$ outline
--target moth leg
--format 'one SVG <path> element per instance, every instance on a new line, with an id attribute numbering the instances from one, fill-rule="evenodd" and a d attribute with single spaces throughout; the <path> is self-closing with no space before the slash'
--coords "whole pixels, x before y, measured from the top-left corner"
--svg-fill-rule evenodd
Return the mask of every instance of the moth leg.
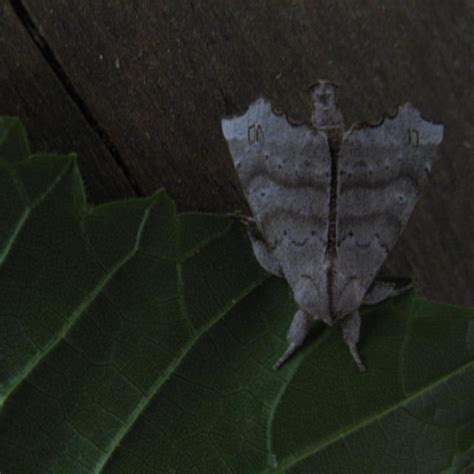
<path id="1" fill-rule="evenodd" d="M 248 216 L 236 212 L 234 213 L 228 213 L 227 216 L 237 218 L 246 227 L 249 238 L 251 242 L 254 254 L 260 264 L 267 272 L 282 278 L 283 274 L 280 265 L 265 240 L 254 217 Z"/>
<path id="2" fill-rule="evenodd" d="M 403 286 L 397 287 L 396 282 L 391 282 L 383 281 L 379 280 L 374 282 L 366 293 L 362 302 L 363 305 L 375 305 L 391 297 L 397 296 L 413 288 L 413 285 L 410 283 Z"/>
<path id="3" fill-rule="evenodd" d="M 343 337 L 345 342 L 348 346 L 350 350 L 352 356 L 357 364 L 360 371 L 365 371 L 365 367 L 361 360 L 360 356 L 357 349 L 357 344 L 359 340 L 360 332 L 361 320 L 360 316 L 359 311 L 355 311 L 355 312 L 348 316 L 342 321 L 342 325 Z"/>
<path id="4" fill-rule="evenodd" d="M 273 366 L 274 369 L 279 369 L 297 350 L 303 343 L 310 330 L 312 323 L 312 318 L 300 308 L 296 313 L 291 324 L 287 335 L 288 347 L 284 353 Z"/>
<path id="5" fill-rule="evenodd" d="M 225 214 L 225 216 L 237 219 L 244 225 L 248 226 L 253 224 L 255 223 L 255 219 L 253 217 L 245 215 L 241 212 L 239 211 L 235 211 L 237 212 L 230 212 Z"/>

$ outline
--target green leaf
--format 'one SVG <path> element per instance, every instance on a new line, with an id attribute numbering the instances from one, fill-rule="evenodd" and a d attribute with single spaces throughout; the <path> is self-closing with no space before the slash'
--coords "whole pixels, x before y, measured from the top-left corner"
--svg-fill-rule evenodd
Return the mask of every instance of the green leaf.
<path id="1" fill-rule="evenodd" d="M 258 266 L 245 235 L 231 219 L 212 215 L 176 214 L 174 205 L 162 190 L 149 198 L 116 202 L 93 208 L 86 206 L 82 182 L 74 158 L 45 155 L 27 156 L 28 147 L 20 123 L 12 119 L 0 121 L 0 329 L 0 472 L 5 473 L 319 473 L 458 473 L 471 464 L 474 445 L 474 310 L 427 302 L 412 293 L 364 312 L 361 354 L 369 370 L 360 374 L 337 329 L 316 326 L 312 341 L 279 372 L 270 367 L 285 348 L 285 334 L 296 307 L 284 281 L 268 277 Z"/>

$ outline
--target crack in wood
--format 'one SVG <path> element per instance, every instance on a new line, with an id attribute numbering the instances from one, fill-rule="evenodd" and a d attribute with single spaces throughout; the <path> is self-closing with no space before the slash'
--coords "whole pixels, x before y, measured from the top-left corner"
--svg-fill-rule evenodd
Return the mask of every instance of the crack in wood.
<path id="1" fill-rule="evenodd" d="M 136 195 L 141 197 L 145 194 L 142 190 L 117 149 L 106 130 L 100 125 L 93 115 L 91 111 L 74 86 L 60 62 L 44 37 L 25 6 L 21 0 L 10 0 L 11 6 L 19 20 L 30 36 L 43 57 L 54 73 L 70 98 L 78 108 L 91 128 L 97 135 L 109 152 L 114 160 L 117 166 L 122 172 Z"/>

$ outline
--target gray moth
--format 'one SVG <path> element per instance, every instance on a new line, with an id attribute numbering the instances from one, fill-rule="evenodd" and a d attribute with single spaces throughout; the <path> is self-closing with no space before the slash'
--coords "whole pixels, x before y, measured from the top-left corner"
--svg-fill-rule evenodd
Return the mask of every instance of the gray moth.
<path id="1" fill-rule="evenodd" d="M 357 349 L 361 323 L 359 311 L 361 305 L 373 305 L 409 289 L 376 279 L 377 273 L 410 217 L 422 187 L 430 171 L 443 136 L 443 126 L 423 119 L 417 109 L 409 103 L 399 106 L 396 115 L 386 117 L 377 125 L 356 124 L 346 130 L 341 112 L 337 105 L 336 86 L 326 81 L 319 81 L 311 90 L 313 110 L 310 124 L 293 124 L 282 114 L 275 112 L 268 101 L 262 98 L 251 104 L 244 115 L 222 119 L 222 129 L 253 217 L 248 219 L 249 235 L 255 256 L 264 269 L 287 280 L 298 308 L 288 332 L 288 348 L 273 367 L 278 368 L 302 345 L 314 321 L 321 320 L 328 325 L 340 324 L 344 339 L 360 370 L 365 370 Z"/>

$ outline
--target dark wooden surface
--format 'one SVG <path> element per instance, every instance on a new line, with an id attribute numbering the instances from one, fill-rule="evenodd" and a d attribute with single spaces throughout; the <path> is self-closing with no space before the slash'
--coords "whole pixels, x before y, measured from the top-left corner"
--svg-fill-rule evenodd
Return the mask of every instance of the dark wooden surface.
<path id="1" fill-rule="evenodd" d="M 0 5 L 0 115 L 19 115 L 28 129 L 33 151 L 57 151 L 67 153 L 73 151 L 79 153 L 81 157 L 80 163 L 88 194 L 95 201 L 114 199 L 131 193 L 132 189 L 128 180 L 111 155 L 104 143 L 94 131 L 74 102 L 40 50 L 36 47 L 29 34 L 8 3 L 3 1 Z"/>
<path id="2" fill-rule="evenodd" d="M 92 202 L 149 193 L 164 185 L 181 210 L 227 211 L 246 209 L 220 128 L 221 116 L 244 111 L 249 103 L 262 94 L 296 120 L 307 120 L 311 111 L 307 87 L 320 78 L 332 80 L 341 85 L 341 104 L 348 124 L 358 120 L 377 122 L 383 112 L 392 111 L 396 105 L 410 99 L 422 112 L 425 117 L 445 123 L 445 139 L 431 181 L 416 208 L 415 213 L 386 265 L 386 272 L 414 275 L 421 293 L 437 300 L 461 304 L 474 304 L 474 60 L 474 6 L 469 0 L 444 2 L 406 2 L 310 0 L 261 1 L 225 0 L 217 2 L 181 0 L 148 1 L 10 0 L 0 5 L 0 113 L 20 115 L 29 129 L 34 149 L 79 152 L 81 167 Z"/>

